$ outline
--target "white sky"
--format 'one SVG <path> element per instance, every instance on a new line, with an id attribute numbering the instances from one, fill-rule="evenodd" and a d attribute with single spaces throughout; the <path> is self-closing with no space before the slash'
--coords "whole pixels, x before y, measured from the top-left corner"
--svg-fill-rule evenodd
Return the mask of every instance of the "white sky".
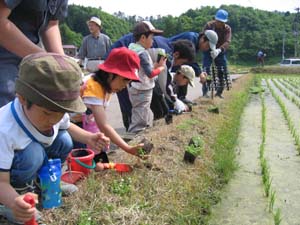
<path id="1" fill-rule="evenodd" d="M 286 12 L 286 11 L 295 12 L 295 8 L 300 6 L 300 0 L 233 0 L 176 0 L 110 0 L 69 0 L 69 4 L 73 4 L 96 7 L 96 8 L 101 7 L 103 11 L 112 14 L 119 11 L 123 12 L 127 15 L 138 15 L 143 17 L 150 16 L 155 16 L 159 15 L 163 16 L 167 15 L 178 16 L 182 13 L 186 12 L 189 9 L 194 9 L 199 8 L 202 6 L 212 6 L 219 7 L 221 4 L 226 5 L 233 4 L 265 10 L 272 11 L 276 10 Z"/>

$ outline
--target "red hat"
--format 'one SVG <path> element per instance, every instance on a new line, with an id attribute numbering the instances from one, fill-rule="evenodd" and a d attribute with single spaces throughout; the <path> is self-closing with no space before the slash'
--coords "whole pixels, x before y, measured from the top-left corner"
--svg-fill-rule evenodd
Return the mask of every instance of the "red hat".
<path id="1" fill-rule="evenodd" d="M 138 54 L 133 51 L 125 47 L 119 47 L 121 48 L 116 48 L 111 51 L 108 57 L 105 61 L 105 62 L 99 65 L 98 68 L 105 71 L 109 73 L 112 73 L 126 78 L 132 80 L 139 80 L 138 71 L 140 67 L 140 60 Z"/>

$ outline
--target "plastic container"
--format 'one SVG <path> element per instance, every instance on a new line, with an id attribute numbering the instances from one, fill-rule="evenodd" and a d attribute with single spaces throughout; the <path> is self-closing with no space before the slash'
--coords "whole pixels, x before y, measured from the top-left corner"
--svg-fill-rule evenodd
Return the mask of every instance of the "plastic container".
<path id="1" fill-rule="evenodd" d="M 99 129 L 96 122 L 93 114 L 89 114 L 83 113 L 82 118 L 82 125 L 84 130 L 89 131 L 93 133 L 95 133 L 99 132 Z"/>
<path id="2" fill-rule="evenodd" d="M 50 159 L 49 161 L 48 159 L 48 164 L 42 166 L 38 172 L 38 174 L 40 181 L 42 194 L 42 206 L 43 208 L 48 209 L 57 207 L 61 206 L 62 203 L 61 198 L 61 189 L 60 185 L 61 177 L 61 160 L 59 159 Z"/>
<path id="3" fill-rule="evenodd" d="M 93 161 L 94 156 L 94 152 L 90 149 L 86 149 L 82 148 L 80 149 L 73 149 L 69 154 L 68 158 L 68 162 L 69 170 L 72 171 L 78 171 L 84 173 L 85 176 L 88 176 L 91 171 L 92 168 L 93 170 L 96 166 L 94 159 Z"/>
<path id="4" fill-rule="evenodd" d="M 30 204 L 32 208 L 35 207 L 35 202 L 34 198 L 30 195 L 26 194 L 23 199 L 24 199 L 24 201 Z M 38 224 L 35 219 L 35 216 L 33 216 L 30 220 L 24 223 L 24 225 L 38 225 Z"/>

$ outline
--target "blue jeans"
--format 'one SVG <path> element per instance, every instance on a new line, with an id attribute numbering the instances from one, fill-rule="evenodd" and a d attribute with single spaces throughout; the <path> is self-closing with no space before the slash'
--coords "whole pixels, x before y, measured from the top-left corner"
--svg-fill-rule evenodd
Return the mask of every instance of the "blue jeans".
<path id="1" fill-rule="evenodd" d="M 60 130 L 56 138 L 51 146 L 47 147 L 42 146 L 41 144 L 36 142 L 32 142 L 24 149 L 15 151 L 14 157 L 10 173 L 10 181 L 12 186 L 18 188 L 24 187 L 35 179 L 37 175 L 37 172 L 43 164 L 46 154 L 48 158 L 60 158 L 62 163 L 65 161 L 69 153 L 72 149 L 73 145 L 71 137 L 66 130 Z"/>
<path id="2" fill-rule="evenodd" d="M 227 73 L 227 65 L 226 52 L 221 52 L 214 60 L 217 71 L 217 75 L 220 82 L 219 83 L 217 87 L 217 94 L 222 94 L 224 87 L 224 83 L 223 81 L 224 77 L 224 73 Z M 210 49 L 209 51 L 203 52 L 203 59 L 202 63 L 203 63 L 202 67 L 204 72 L 205 72 L 209 75 L 211 75 L 211 70 L 212 60 L 213 60 L 210 54 Z M 207 82 L 202 85 L 202 89 L 203 95 L 207 94 L 209 86 L 209 85 Z"/>

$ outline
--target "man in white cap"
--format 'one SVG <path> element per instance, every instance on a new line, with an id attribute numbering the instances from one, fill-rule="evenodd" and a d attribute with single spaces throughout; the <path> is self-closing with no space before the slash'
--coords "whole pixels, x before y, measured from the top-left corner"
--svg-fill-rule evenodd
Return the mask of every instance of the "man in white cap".
<path id="1" fill-rule="evenodd" d="M 95 72 L 97 69 L 98 64 L 100 64 L 103 60 L 103 56 L 108 52 L 110 48 L 112 43 L 109 37 L 101 32 L 102 25 L 101 20 L 97 17 L 93 16 L 95 17 L 91 17 L 89 21 L 87 21 L 88 29 L 89 27 L 90 34 L 84 37 L 82 44 L 79 51 L 78 57 L 81 61 L 82 64 L 85 59 L 87 59 L 86 66 L 85 64 L 86 68 L 89 72 Z"/>

